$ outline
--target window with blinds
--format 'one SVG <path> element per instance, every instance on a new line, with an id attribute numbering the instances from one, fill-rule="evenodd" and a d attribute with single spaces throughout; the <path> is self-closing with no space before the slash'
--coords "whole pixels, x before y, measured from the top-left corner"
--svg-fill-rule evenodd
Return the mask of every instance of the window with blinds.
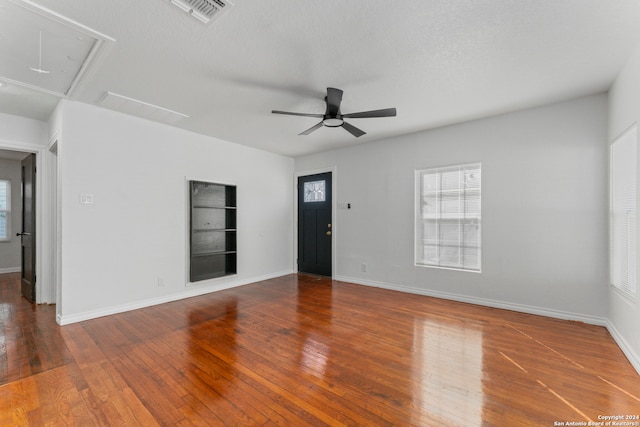
<path id="1" fill-rule="evenodd" d="M 421 170 L 416 171 L 417 202 L 416 207 L 416 240 L 415 265 L 481 272 L 481 165 L 477 163 Z"/>
<path id="2" fill-rule="evenodd" d="M 11 234 L 10 226 L 11 222 L 10 213 L 11 192 L 10 181 L 6 180 L 0 180 L 0 241 L 6 241 L 10 240 L 10 232 Z"/>
<path id="3" fill-rule="evenodd" d="M 637 141 L 637 126 L 634 125 L 614 141 L 610 147 L 610 213 L 609 218 L 610 234 L 610 278 L 612 286 L 627 294 L 634 296 L 637 292 L 636 267 L 636 219 Z"/>

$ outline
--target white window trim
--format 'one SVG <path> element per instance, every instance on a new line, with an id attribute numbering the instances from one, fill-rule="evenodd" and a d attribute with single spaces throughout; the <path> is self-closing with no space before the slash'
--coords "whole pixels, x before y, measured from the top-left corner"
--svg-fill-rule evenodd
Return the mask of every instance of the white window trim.
<path id="1" fill-rule="evenodd" d="M 414 265 L 417 267 L 422 267 L 448 270 L 461 271 L 472 273 L 482 273 L 482 241 L 481 230 L 482 216 L 480 207 L 480 213 L 477 218 L 479 220 L 478 241 L 479 260 L 478 269 L 467 268 L 424 263 L 420 256 L 421 247 L 423 247 L 422 229 L 422 199 L 423 195 L 422 186 L 422 177 L 425 172 L 433 171 L 439 173 L 448 169 L 471 167 L 476 167 L 481 171 L 481 162 L 475 162 L 473 163 L 468 163 L 445 166 L 434 167 L 419 169 L 415 170 L 415 216 L 414 223 L 415 227 L 414 232 Z M 482 191 L 480 183 L 479 193 L 481 199 Z"/>
<path id="2" fill-rule="evenodd" d="M 0 237 L 0 242 L 11 242 L 11 225 L 12 221 L 11 212 L 12 207 L 11 206 L 11 180 L 5 179 L 0 179 L 0 182 L 7 183 L 7 209 L 0 209 L 0 212 L 6 212 L 7 216 L 6 221 L 7 219 L 6 226 L 6 238 Z"/>
<path id="3" fill-rule="evenodd" d="M 633 301 L 637 300 L 637 266 L 636 262 L 637 252 L 637 186 L 638 175 L 637 152 L 637 123 L 635 123 L 613 140 L 610 145 L 609 167 L 610 175 L 609 179 L 610 183 L 609 231 L 610 287 L 617 293 Z M 631 213 L 633 219 L 629 236 L 629 227 L 622 238 L 627 247 L 626 255 L 627 261 L 621 271 L 615 270 L 616 260 L 616 230 L 614 230 L 614 209 L 616 189 L 631 191 L 632 200 L 627 201 L 633 205 Z M 627 147 L 633 153 L 627 153 L 623 158 L 633 158 L 633 177 L 630 181 L 630 185 L 622 187 L 616 187 L 616 174 L 614 149 L 623 145 L 616 145 L 620 143 L 633 144 Z M 623 283 L 631 280 L 630 284 Z"/>

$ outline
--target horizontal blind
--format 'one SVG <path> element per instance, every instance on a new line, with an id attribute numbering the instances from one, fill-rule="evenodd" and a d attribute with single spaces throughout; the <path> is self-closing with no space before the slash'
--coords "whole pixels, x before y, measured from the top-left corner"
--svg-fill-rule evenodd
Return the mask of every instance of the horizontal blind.
<path id="1" fill-rule="evenodd" d="M 0 240 L 8 240 L 10 231 L 9 229 L 10 221 L 10 182 L 7 180 L 0 180 Z"/>
<path id="2" fill-rule="evenodd" d="M 481 269 L 481 244 L 480 240 L 481 218 L 481 164 L 468 164 L 449 167 L 430 169 L 419 171 L 419 209 L 417 221 L 416 252 L 416 263 L 421 265 L 477 271 Z"/>
<path id="3" fill-rule="evenodd" d="M 610 217 L 609 221 L 610 231 L 610 279 L 613 286 L 628 294 L 635 295 L 637 290 L 636 269 L 636 197 L 637 163 L 636 159 L 637 151 L 637 129 L 635 125 L 613 142 L 610 148 Z"/>

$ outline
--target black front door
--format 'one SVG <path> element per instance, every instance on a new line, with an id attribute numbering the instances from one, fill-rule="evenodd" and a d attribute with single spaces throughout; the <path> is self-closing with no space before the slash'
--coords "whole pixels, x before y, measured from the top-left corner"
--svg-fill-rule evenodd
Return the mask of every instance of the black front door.
<path id="1" fill-rule="evenodd" d="M 298 271 L 326 276 L 332 276 L 332 175 L 331 172 L 300 177 L 298 179 Z"/>
<path id="2" fill-rule="evenodd" d="M 16 235 L 21 237 L 21 247 L 22 251 L 21 258 L 21 292 L 24 297 L 30 301 L 35 302 L 36 297 L 35 288 L 36 275 L 35 272 L 35 244 L 36 240 L 35 217 L 35 175 L 36 171 L 35 164 L 35 155 L 31 154 L 22 161 L 22 231 Z"/>

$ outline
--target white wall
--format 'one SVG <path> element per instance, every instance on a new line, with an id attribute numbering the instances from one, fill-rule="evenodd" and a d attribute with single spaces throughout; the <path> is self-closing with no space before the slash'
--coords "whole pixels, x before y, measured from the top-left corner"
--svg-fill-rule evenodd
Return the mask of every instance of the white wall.
<path id="1" fill-rule="evenodd" d="M 60 105 L 56 121 L 58 139 L 58 164 L 61 204 L 61 305 L 58 309 L 58 320 L 61 324 L 190 296 L 266 278 L 291 273 L 293 215 L 291 181 L 293 170 L 293 159 L 184 131 L 160 124 L 79 103 L 65 101 Z M 188 209 L 187 178 L 237 185 L 238 275 L 198 283 L 187 287 L 187 245 Z M 79 204 L 80 194 L 93 194 L 94 205 Z M 162 279 L 164 286 L 158 286 L 158 278 Z"/>
<path id="2" fill-rule="evenodd" d="M 597 95 L 562 103 L 309 156 L 295 159 L 295 171 L 303 171 L 335 166 L 337 170 L 335 185 L 338 204 L 351 203 L 352 209 L 339 208 L 334 219 L 338 253 L 336 277 L 344 280 L 543 314 L 604 324 L 607 313 L 607 147 L 607 95 Z M 414 169 L 468 162 L 482 162 L 482 274 L 414 266 Z M 368 271 L 362 272 L 362 262 L 367 263 Z"/>
<path id="3" fill-rule="evenodd" d="M 0 113 L 0 144 L 1 148 L 24 149 L 23 151 L 30 151 L 35 146 L 46 146 L 47 142 L 47 124 L 41 121 Z"/>
<path id="4" fill-rule="evenodd" d="M 640 122 L 640 46 L 620 74 L 610 91 L 609 118 L 609 142 L 611 142 L 633 124 Z M 631 299 L 622 295 L 612 288 L 609 292 L 609 315 L 610 329 L 637 370 L 640 372 L 640 288 L 635 299 Z M 637 188 L 640 189 L 640 182 Z M 640 201 L 640 197 L 636 198 Z"/>
<path id="5" fill-rule="evenodd" d="M 21 242 L 20 238 L 15 236 L 16 233 L 21 231 L 21 162 L 17 160 L 4 159 L 0 159 L 0 180 L 9 180 L 11 183 L 11 231 L 10 236 L 11 240 L 7 242 L 0 241 L 0 273 L 13 272 L 19 272 L 21 268 Z"/>

